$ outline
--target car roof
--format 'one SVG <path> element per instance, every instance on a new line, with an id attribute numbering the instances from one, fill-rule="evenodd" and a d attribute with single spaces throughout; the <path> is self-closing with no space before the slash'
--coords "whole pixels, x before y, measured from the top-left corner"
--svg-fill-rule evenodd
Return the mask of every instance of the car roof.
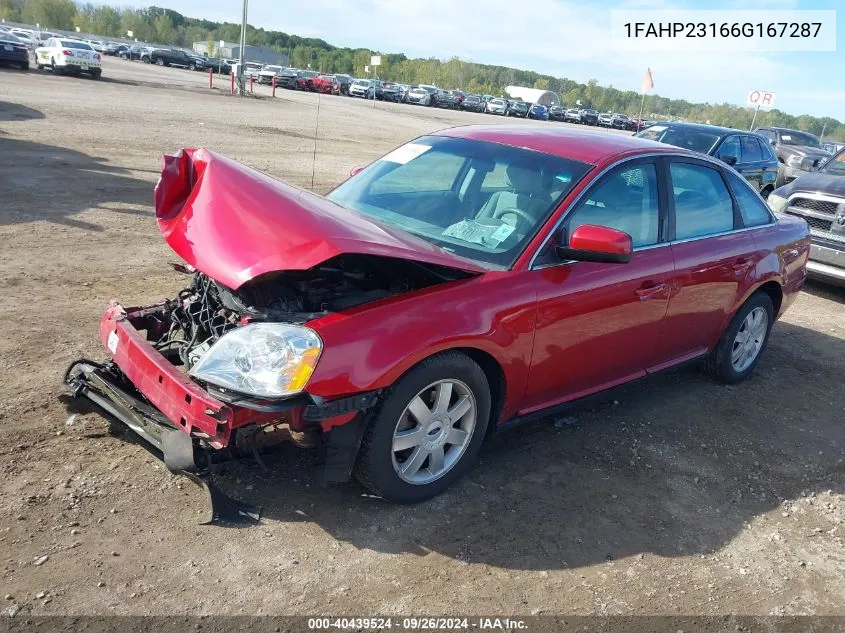
<path id="1" fill-rule="evenodd" d="M 797 129 L 780 127 L 770 126 L 761 126 L 757 128 L 756 127 L 755 132 L 759 129 L 764 129 L 781 132 L 785 132 L 807 134 L 813 136 L 817 136 L 811 132 L 802 131 Z"/>
<path id="2" fill-rule="evenodd" d="M 471 125 L 444 129 L 433 134 L 446 136 L 497 143 L 536 151 L 583 162 L 597 164 L 620 154 L 638 152 L 688 152 L 680 148 L 633 136 L 580 130 L 554 126 L 498 125 Z"/>

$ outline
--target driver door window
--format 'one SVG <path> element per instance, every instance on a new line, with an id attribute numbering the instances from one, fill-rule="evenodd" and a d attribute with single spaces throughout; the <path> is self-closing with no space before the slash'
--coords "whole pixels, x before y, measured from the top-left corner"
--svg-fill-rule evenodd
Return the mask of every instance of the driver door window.
<path id="1" fill-rule="evenodd" d="M 731 165 L 731 163 L 725 159 L 732 158 L 734 159 L 733 164 L 741 163 L 741 156 L 740 143 L 737 136 L 731 136 L 724 141 L 718 151 L 717 157 Z"/>
<path id="2" fill-rule="evenodd" d="M 631 236 L 634 248 L 653 245 L 659 243 L 660 225 L 656 166 L 652 163 L 643 163 L 633 167 L 623 168 L 609 174 L 599 186 L 570 215 L 565 226 L 565 238 L 568 243 L 568 236 L 578 227 L 586 224 L 603 226 L 623 231 Z"/>

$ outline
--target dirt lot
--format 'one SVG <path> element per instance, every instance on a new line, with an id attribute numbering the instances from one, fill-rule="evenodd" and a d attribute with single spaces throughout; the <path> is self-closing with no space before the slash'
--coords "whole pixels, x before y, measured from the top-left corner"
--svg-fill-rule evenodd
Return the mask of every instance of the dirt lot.
<path id="1" fill-rule="evenodd" d="M 290 448 L 267 473 L 248 463 L 229 468 L 221 485 L 266 507 L 261 525 L 239 529 L 198 526 L 205 500 L 191 482 L 170 475 L 142 448 L 109 435 L 107 422 L 96 413 L 70 417 L 61 400 L 61 375 L 68 361 L 80 355 L 103 356 L 95 336 L 98 317 L 110 296 L 138 303 L 173 295 L 182 282 L 165 264 L 174 260 L 153 223 L 151 200 L 162 154 L 186 145 L 205 145 L 295 184 L 310 187 L 317 96 L 280 90 L 278 98 L 237 100 L 203 87 L 207 75 L 107 59 L 104 82 L 0 69 L 0 309 L 0 477 L 0 579 L 7 609 L 17 604 L 23 614 L 299 614 L 328 612 L 342 614 L 845 614 L 845 451 L 843 376 L 845 372 L 845 293 L 816 285 L 808 287 L 776 330 L 753 379 L 735 387 L 718 386 L 692 369 L 674 371 L 613 394 L 560 429 L 547 420 L 512 431 L 485 448 L 479 468 L 448 493 L 415 507 L 394 507 L 367 496 L 356 483 L 322 490 L 313 483 L 313 455 Z M 466 121 L 490 122 L 490 117 L 331 97 L 322 97 L 314 188 L 324 192 L 349 170 L 422 133 Z"/>

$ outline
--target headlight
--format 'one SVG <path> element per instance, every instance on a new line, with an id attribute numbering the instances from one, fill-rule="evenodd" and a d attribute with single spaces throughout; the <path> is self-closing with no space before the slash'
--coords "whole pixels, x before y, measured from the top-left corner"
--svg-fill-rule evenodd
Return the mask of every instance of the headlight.
<path id="1" fill-rule="evenodd" d="M 192 368 L 189 375 L 214 385 L 262 398 L 277 398 L 297 394 L 304 388 L 312 374 L 322 350 L 322 343 L 317 333 L 307 327 L 274 323 L 255 323 L 234 329 L 222 336 Z"/>
<path id="2" fill-rule="evenodd" d="M 768 195 L 767 202 L 772 211 L 777 213 L 782 211 L 786 208 L 787 204 L 787 199 L 773 192 Z"/>
<path id="3" fill-rule="evenodd" d="M 803 160 L 803 156 L 792 155 L 787 160 L 787 164 L 792 167 L 800 167 Z"/>

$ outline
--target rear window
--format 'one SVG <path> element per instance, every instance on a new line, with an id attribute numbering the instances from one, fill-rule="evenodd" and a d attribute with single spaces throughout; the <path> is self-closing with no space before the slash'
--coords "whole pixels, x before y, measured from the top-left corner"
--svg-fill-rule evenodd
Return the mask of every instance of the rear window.
<path id="1" fill-rule="evenodd" d="M 17 43 L 23 43 L 23 41 L 14 35 L 10 33 L 4 31 L 0 31 L 0 40 Z"/>
<path id="2" fill-rule="evenodd" d="M 789 130 L 791 131 L 781 131 L 780 136 L 781 143 L 785 145 L 804 146 L 819 148 L 821 147 L 819 139 L 812 134 L 795 131 Z"/>
<path id="3" fill-rule="evenodd" d="M 86 50 L 93 50 L 89 44 L 82 42 L 76 41 L 60 40 L 60 45 L 65 48 L 77 49 Z"/>
<path id="4" fill-rule="evenodd" d="M 708 154 L 720 138 L 719 134 L 696 129 L 679 127 L 654 126 L 636 135 L 642 138 L 646 138 L 701 153 Z"/>

